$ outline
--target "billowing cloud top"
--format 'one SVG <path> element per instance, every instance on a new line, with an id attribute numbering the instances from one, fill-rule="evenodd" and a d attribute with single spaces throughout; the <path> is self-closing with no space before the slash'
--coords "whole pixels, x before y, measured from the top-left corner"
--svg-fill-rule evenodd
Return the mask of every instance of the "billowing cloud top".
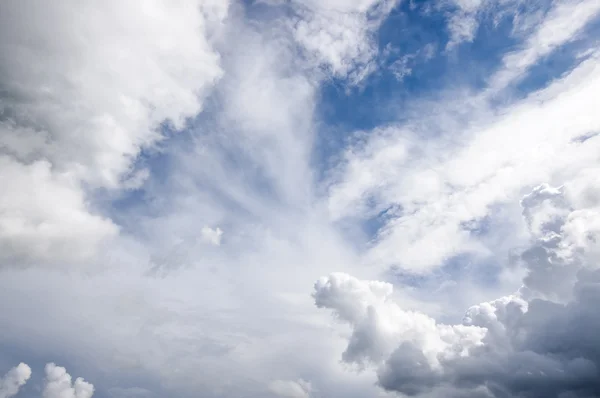
<path id="1" fill-rule="evenodd" d="M 403 0 L 225 0 L 71 1 L 6 0 L 0 3 L 0 300 L 0 398 L 223 397 L 299 398 L 340 397 L 524 397 L 587 398 L 600 396 L 600 287 L 600 48 L 600 3 L 596 0 L 445 0 L 422 2 Z"/>

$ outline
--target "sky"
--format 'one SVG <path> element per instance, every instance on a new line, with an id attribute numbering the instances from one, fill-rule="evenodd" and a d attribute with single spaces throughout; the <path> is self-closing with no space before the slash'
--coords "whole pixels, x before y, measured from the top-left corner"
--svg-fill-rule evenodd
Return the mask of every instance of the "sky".
<path id="1" fill-rule="evenodd" d="M 596 0 L 111 0 L 5 0 L 0 3 L 0 333 L 0 398 L 236 398 L 361 398 L 365 397 L 484 398 L 590 398 L 600 396 L 600 75 L 600 2 Z"/>

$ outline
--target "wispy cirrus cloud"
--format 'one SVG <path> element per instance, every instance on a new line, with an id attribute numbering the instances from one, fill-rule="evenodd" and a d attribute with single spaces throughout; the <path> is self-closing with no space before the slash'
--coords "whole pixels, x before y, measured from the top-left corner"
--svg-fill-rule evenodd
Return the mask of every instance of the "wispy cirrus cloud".
<path id="1" fill-rule="evenodd" d="M 568 75 L 552 84 L 546 89 L 503 107 L 493 108 L 488 102 L 487 94 L 474 96 L 459 94 L 459 100 L 452 98 L 441 111 L 441 116 L 424 114 L 415 117 L 431 118 L 445 132 L 437 138 L 430 138 L 417 121 L 398 126 L 390 126 L 367 134 L 346 152 L 339 174 L 334 174 L 334 182 L 330 187 L 329 207 L 333 220 L 348 216 L 372 217 L 385 209 L 389 217 L 373 243 L 369 261 L 396 264 L 416 272 L 428 270 L 441 265 L 447 259 L 464 251 L 486 254 L 487 250 L 462 224 L 471 220 L 478 220 L 488 215 L 491 205 L 506 202 L 537 181 L 565 176 L 566 170 L 575 170 L 593 163 L 594 141 L 587 148 L 574 141 L 577 137 L 600 128 L 587 106 L 594 101 L 597 56 L 593 55 Z M 543 31 L 562 30 L 556 20 L 571 15 L 571 10 L 560 5 L 531 36 L 538 38 Z M 523 52 L 541 57 L 546 46 L 530 38 Z M 506 63 L 491 79 L 513 73 L 516 69 Z M 473 111 L 470 116 L 453 116 L 450 112 L 459 111 L 462 104 Z M 551 42 L 557 46 L 569 39 L 564 36 Z M 592 7 L 586 15 L 591 19 L 596 11 Z M 489 90 L 498 92 L 499 86 L 492 84 Z M 513 59 L 523 59 L 516 54 Z"/>

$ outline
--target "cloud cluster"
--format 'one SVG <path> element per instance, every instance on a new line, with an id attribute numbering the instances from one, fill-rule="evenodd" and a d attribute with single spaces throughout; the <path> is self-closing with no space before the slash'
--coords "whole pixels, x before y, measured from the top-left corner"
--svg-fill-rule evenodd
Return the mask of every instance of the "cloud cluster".
<path id="1" fill-rule="evenodd" d="M 43 398 L 91 398 L 94 393 L 94 386 L 80 378 L 78 378 L 73 382 L 70 374 L 66 372 L 66 369 L 53 363 L 48 363 L 45 367 L 45 383 L 42 394 Z M 0 398 L 8 398 L 16 396 L 22 386 L 24 386 L 31 377 L 32 371 L 30 367 L 25 363 L 21 363 L 9 371 L 4 377 L 0 378 Z"/>
<path id="2" fill-rule="evenodd" d="M 21 363 L 19 365 L 13 368 L 6 374 L 0 378 L 0 398 L 7 398 L 14 397 L 18 393 L 20 388 L 28 381 L 31 376 L 31 368 L 27 364 Z"/>
<path id="3" fill-rule="evenodd" d="M 0 22 L 0 51 L 7 55 L 0 60 L 0 181 L 8 188 L 0 202 L 0 245 L 3 264 L 20 265 L 39 262 L 81 261 L 90 256 L 102 241 L 118 234 L 118 228 L 112 221 L 98 214 L 86 193 L 95 188 L 118 189 L 138 186 L 148 172 L 134 168 L 134 163 L 141 150 L 162 140 L 161 123 L 168 121 L 175 130 L 184 127 L 186 119 L 201 111 L 203 99 L 222 74 L 218 56 L 212 47 L 211 38 L 218 33 L 221 21 L 227 16 L 228 2 L 208 0 L 186 0 L 175 4 L 160 0 L 147 1 L 142 8 L 118 1 L 105 2 L 101 6 L 89 1 L 70 1 L 52 5 L 33 0 L 2 3 Z"/>
<path id="4" fill-rule="evenodd" d="M 46 382 L 43 392 L 43 398 L 91 398 L 94 393 L 94 386 L 80 377 L 73 382 L 70 374 L 66 372 L 66 368 L 58 366 L 53 363 L 50 363 L 45 366 Z"/>
<path id="5" fill-rule="evenodd" d="M 459 325 L 444 325 L 421 313 L 403 310 L 391 300 L 392 285 L 382 282 L 360 280 L 345 274 L 333 274 L 316 282 L 314 297 L 317 306 L 330 309 L 342 320 L 352 326 L 352 334 L 342 360 L 346 362 L 377 367 L 379 384 L 385 389 L 413 396 L 507 397 L 592 397 L 600 394 L 600 317 L 596 309 L 600 302 L 600 258 L 598 254 L 600 201 L 596 169 L 585 171 L 564 186 L 557 189 L 546 184 L 536 188 L 520 201 L 533 243 L 520 257 L 528 272 L 519 291 L 512 295 L 471 307 Z"/>

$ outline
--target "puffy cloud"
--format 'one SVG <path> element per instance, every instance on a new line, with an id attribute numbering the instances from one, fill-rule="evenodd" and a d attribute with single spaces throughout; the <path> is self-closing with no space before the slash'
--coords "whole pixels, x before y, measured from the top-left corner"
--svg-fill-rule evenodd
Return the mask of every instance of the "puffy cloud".
<path id="1" fill-rule="evenodd" d="M 580 192 L 585 181 L 593 191 L 596 174 L 583 172 L 578 178 L 558 189 L 545 184 L 536 188 L 521 201 L 524 215 L 532 237 L 532 245 L 522 253 L 522 260 L 528 271 L 521 288 L 516 294 L 470 307 L 460 325 L 442 325 L 423 314 L 403 310 L 391 300 L 392 286 L 382 282 L 359 280 L 345 274 L 333 274 L 316 282 L 314 297 L 317 306 L 330 309 L 352 327 L 352 334 L 343 357 L 345 361 L 363 366 L 366 360 L 377 369 L 379 382 L 384 389 L 414 396 L 507 397 L 591 397 L 600 394 L 600 317 L 596 309 L 600 302 L 600 258 L 598 254 L 598 230 L 597 217 L 600 213 L 600 200 L 569 200 L 569 192 Z"/>
<path id="2" fill-rule="evenodd" d="M 45 366 L 46 380 L 43 392 L 43 398 L 91 398 L 94 393 L 94 386 L 80 377 L 73 382 L 70 374 L 66 372 L 66 368 L 58 366 L 53 363 L 49 363 Z"/>
<path id="3" fill-rule="evenodd" d="M 87 1 L 69 1 L 51 5 L 37 0 L 11 1 L 2 3 L 0 22 L 0 52 L 11 55 L 0 59 L 0 179 L 12 188 L 4 191 L 0 205 L 0 243 L 3 255 L 14 263 L 77 261 L 94 252 L 100 242 L 115 235 L 118 230 L 112 222 L 95 213 L 87 191 L 96 188 L 134 188 L 142 183 L 148 171 L 134 169 L 133 163 L 142 149 L 153 145 L 162 139 L 161 123 L 168 120 L 175 129 L 184 127 L 186 119 L 201 111 L 203 99 L 222 74 L 218 56 L 212 48 L 211 37 L 217 34 L 227 13 L 228 2 L 208 0 L 185 0 L 174 3 L 158 0 L 146 2 L 141 6 L 119 1 L 98 3 Z"/>
<path id="4" fill-rule="evenodd" d="M 439 368 L 443 362 L 455 357 L 466 355 L 471 347 L 479 345 L 485 334 L 485 329 L 474 326 L 436 324 L 435 320 L 421 313 L 403 310 L 390 299 L 392 284 L 375 281 L 363 281 L 342 273 L 333 273 L 329 277 L 320 279 L 315 285 L 314 301 L 318 307 L 332 309 L 339 318 L 353 326 L 353 332 L 343 358 L 346 362 L 362 365 L 369 363 L 379 364 L 386 360 L 399 346 L 403 349 L 417 349 L 423 357 L 424 366 Z"/>
<path id="5" fill-rule="evenodd" d="M 276 395 L 283 398 L 309 398 L 311 395 L 312 387 L 310 383 L 303 380 L 294 381 L 292 380 L 275 380 L 269 384 L 269 390 Z"/>
<path id="6" fill-rule="evenodd" d="M 104 239 L 115 236 L 119 229 L 108 219 L 90 212 L 87 206 L 85 195 L 80 188 L 77 180 L 68 174 L 53 172 L 51 163 L 43 159 L 27 165 L 10 157 L 0 155 L 0 183 L 7 188 L 0 199 L 0 264 L 7 264 L 11 266 L 24 266 L 40 261 L 75 261 L 87 258 L 94 254 L 94 250 Z"/>
<path id="7" fill-rule="evenodd" d="M 20 363 L 19 365 L 13 368 L 6 374 L 0 378 L 0 398 L 7 398 L 14 397 L 18 393 L 20 388 L 28 381 L 31 376 L 31 369 L 28 365 L 24 363 Z"/>

